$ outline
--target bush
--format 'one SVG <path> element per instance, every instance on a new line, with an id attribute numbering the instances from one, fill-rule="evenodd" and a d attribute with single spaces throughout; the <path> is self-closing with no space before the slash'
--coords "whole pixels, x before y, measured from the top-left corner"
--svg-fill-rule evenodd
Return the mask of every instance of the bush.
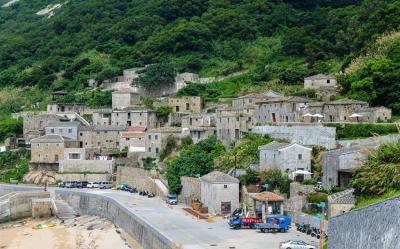
<path id="1" fill-rule="evenodd" d="M 157 118 L 164 121 L 164 122 L 168 121 L 168 117 L 171 112 L 172 114 L 172 108 L 168 106 L 162 106 L 158 108 L 155 111 Z"/>
<path id="2" fill-rule="evenodd" d="M 241 185 L 255 184 L 260 182 L 260 178 L 257 172 L 253 170 L 247 168 L 246 173 L 247 174 L 239 176 L 238 178 L 240 181 Z"/>
<path id="3" fill-rule="evenodd" d="M 170 65 L 166 63 L 161 63 L 157 64 L 154 64 L 149 66 L 145 69 L 144 70 L 134 82 L 136 84 L 148 89 L 154 89 L 165 86 L 166 85 L 172 85 L 175 81 L 175 73 L 176 75 L 174 68 Z"/>
<path id="4" fill-rule="evenodd" d="M 153 162 L 157 159 L 149 157 L 144 157 L 146 158 L 142 158 L 143 164 L 143 168 L 146 170 L 153 170 L 157 168 L 156 164 Z"/>
<path id="5" fill-rule="evenodd" d="M 396 133 L 398 133 L 397 125 L 393 124 L 394 125 L 389 124 L 385 125 L 375 124 L 348 124 L 343 126 L 339 125 L 328 125 L 326 126 L 332 127 L 336 127 L 337 131 L 337 139 L 351 139 L 369 137 L 376 135 L 386 135 Z"/>
<path id="6" fill-rule="evenodd" d="M 172 152 L 176 147 L 176 139 L 173 135 L 169 135 L 167 138 L 165 149 L 164 147 L 160 152 L 160 161 L 162 161 L 172 153 Z"/>
<path id="7" fill-rule="evenodd" d="M 397 143 L 385 144 L 380 146 L 378 150 L 370 154 L 366 162 L 354 174 L 350 185 L 355 188 L 355 194 L 358 196 L 379 196 L 389 191 L 393 190 L 397 191 L 400 190 L 400 142 L 395 142 Z"/>
<path id="8" fill-rule="evenodd" d="M 278 190 L 282 193 L 290 194 L 290 184 L 292 181 L 286 173 L 282 173 L 279 169 L 272 169 L 261 172 L 260 175 L 261 181 L 268 184 L 269 186 L 267 190 L 272 191 L 277 189 Z"/>

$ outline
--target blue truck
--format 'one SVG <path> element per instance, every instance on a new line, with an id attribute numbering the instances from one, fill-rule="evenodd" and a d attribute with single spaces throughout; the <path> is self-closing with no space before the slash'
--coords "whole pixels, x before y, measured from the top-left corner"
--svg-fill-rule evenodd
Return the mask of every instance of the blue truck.
<path id="1" fill-rule="evenodd" d="M 254 227 L 264 233 L 265 232 L 286 232 L 288 231 L 291 224 L 291 217 L 289 216 L 268 216 L 266 219 L 266 223 L 256 223 Z"/>

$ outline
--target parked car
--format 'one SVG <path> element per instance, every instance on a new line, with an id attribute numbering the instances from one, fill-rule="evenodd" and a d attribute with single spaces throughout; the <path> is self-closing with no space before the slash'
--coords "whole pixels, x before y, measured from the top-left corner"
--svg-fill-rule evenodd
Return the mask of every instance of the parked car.
<path id="1" fill-rule="evenodd" d="M 99 188 L 102 189 L 111 189 L 113 187 L 113 183 L 109 181 L 102 181 L 104 182 L 99 182 Z"/>
<path id="2" fill-rule="evenodd" d="M 280 243 L 280 249 L 316 249 L 316 247 L 308 244 L 306 242 L 299 240 L 291 240 L 284 242 Z"/>
<path id="3" fill-rule="evenodd" d="M 58 185 L 58 187 L 63 188 L 65 188 L 65 182 L 60 182 Z"/>
<path id="4" fill-rule="evenodd" d="M 167 196 L 166 203 L 172 205 L 177 205 L 177 196 L 173 194 L 168 194 Z"/>
<path id="5" fill-rule="evenodd" d="M 64 182 L 64 187 L 67 188 L 71 188 L 72 184 L 72 182 L 70 181 L 66 181 L 68 182 Z"/>
<path id="6" fill-rule="evenodd" d="M 70 187 L 71 188 L 77 188 L 78 187 L 78 183 L 76 181 L 72 181 Z"/>
<path id="7" fill-rule="evenodd" d="M 99 187 L 99 183 L 97 182 L 88 182 L 87 187 L 88 188 L 98 188 Z"/>

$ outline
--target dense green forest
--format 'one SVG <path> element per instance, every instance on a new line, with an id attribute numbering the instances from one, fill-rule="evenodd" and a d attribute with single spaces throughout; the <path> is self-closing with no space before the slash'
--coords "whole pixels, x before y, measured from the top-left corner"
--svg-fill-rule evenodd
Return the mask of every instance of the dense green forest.
<path id="1" fill-rule="evenodd" d="M 231 97 L 239 93 L 242 89 L 247 90 L 263 86 L 273 86 L 279 89 L 295 85 L 291 93 L 301 89 L 296 87 L 305 76 L 317 73 L 337 73 L 345 70 L 350 63 L 367 52 L 379 36 L 398 30 L 400 11 L 400 1 L 395 0 L 234 0 L 93 0 L 55 1 L 21 0 L 8 7 L 0 7 L 0 86 L 25 87 L 34 86 L 36 93 L 64 89 L 77 93 L 82 92 L 90 77 L 100 81 L 119 74 L 121 69 L 153 63 L 169 63 L 177 71 L 197 72 L 204 76 L 218 76 L 246 70 L 244 75 L 204 89 L 195 89 L 213 101 L 221 97 Z M 397 45 L 391 48 L 391 57 L 378 62 L 369 62 L 340 79 L 345 95 L 369 101 L 374 105 L 385 105 L 399 110 L 398 64 Z M 62 3 L 60 8 L 54 10 L 54 16 L 35 14 L 50 4 Z M 35 94 L 40 97 L 34 101 L 42 102 L 47 100 L 45 95 Z M 92 98 L 95 94 L 88 95 L 83 100 L 98 102 Z M 5 4 L 8 0 L 1 0 L 0 4 Z"/>

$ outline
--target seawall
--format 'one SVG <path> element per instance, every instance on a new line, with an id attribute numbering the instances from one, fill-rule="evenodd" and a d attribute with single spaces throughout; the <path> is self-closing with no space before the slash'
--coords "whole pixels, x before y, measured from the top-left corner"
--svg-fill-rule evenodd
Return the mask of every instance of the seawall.
<path id="1" fill-rule="evenodd" d="M 328 244 L 329 249 L 398 249 L 400 248 L 400 218 L 400 195 L 362 208 L 330 218 L 329 227 L 328 233 L 329 237 Z"/>
<path id="2" fill-rule="evenodd" d="M 65 190 L 55 190 L 56 198 L 60 198 L 67 202 L 78 214 L 87 214 L 109 219 L 116 225 L 128 232 L 144 249 L 173 249 L 174 247 L 172 240 L 150 225 L 144 220 L 117 201 L 106 196 L 102 196 L 89 193 L 77 192 Z"/>

